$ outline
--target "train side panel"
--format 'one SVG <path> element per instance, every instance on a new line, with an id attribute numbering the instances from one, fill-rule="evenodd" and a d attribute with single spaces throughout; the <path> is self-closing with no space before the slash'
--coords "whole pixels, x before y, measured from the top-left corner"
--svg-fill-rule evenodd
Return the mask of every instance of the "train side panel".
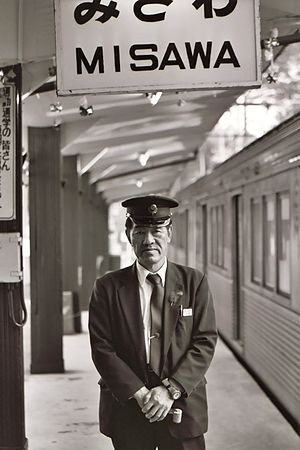
<path id="1" fill-rule="evenodd" d="M 243 356 L 249 365 L 268 387 L 290 413 L 300 421 L 300 336 L 299 303 L 299 244 L 299 230 L 297 214 L 295 186 L 295 178 L 300 174 L 297 168 L 267 178 L 256 183 L 247 185 L 244 192 L 245 228 L 245 247 L 244 296 L 244 343 Z M 284 199 L 283 220 L 280 219 L 279 203 Z M 261 255 L 256 255 L 255 247 L 261 250 Z M 285 233 L 284 242 L 280 238 L 281 233 Z M 285 230 L 281 230 L 280 223 L 285 226 Z M 298 268 L 297 276 L 292 268 Z"/>
<path id="2" fill-rule="evenodd" d="M 218 327 L 221 334 L 273 396 L 296 429 L 300 430 L 300 232 L 300 114 L 287 121 L 221 165 L 211 174 L 199 180 L 177 195 L 182 206 L 175 218 L 176 235 L 170 252 L 173 259 L 206 272 L 214 295 Z"/>

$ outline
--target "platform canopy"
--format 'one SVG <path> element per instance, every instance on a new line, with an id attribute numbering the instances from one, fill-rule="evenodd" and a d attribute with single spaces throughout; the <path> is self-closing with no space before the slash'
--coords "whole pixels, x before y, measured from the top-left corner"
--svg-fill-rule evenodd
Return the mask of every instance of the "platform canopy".
<path id="1" fill-rule="evenodd" d="M 173 193 L 187 182 L 191 182 L 205 172 L 205 157 L 201 150 L 209 135 L 220 118 L 246 89 L 236 87 L 228 89 L 169 92 L 140 92 L 125 94 L 82 95 L 68 98 L 57 97 L 55 89 L 55 34 L 53 0 L 0 0 L 0 66 L 21 62 L 23 66 L 23 125 L 39 127 L 48 126 L 59 127 L 61 132 L 61 151 L 63 156 L 77 155 L 79 174 L 89 173 L 90 183 L 95 183 L 98 192 L 102 192 L 105 199 L 110 203 L 132 195 L 152 192 Z M 277 27 L 280 35 L 291 35 L 299 28 L 300 4 L 298 0 L 260 0 L 261 39 L 269 38 L 271 28 Z M 24 147 L 26 151 L 26 132 L 24 132 Z M 247 39 L 247 35 L 240 38 Z"/>

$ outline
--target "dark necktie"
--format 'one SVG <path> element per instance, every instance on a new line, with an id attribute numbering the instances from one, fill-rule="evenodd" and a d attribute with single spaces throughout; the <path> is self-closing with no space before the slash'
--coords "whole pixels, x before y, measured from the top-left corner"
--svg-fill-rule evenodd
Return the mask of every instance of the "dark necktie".
<path id="1" fill-rule="evenodd" d="M 153 289 L 150 300 L 151 327 L 150 346 L 150 364 L 153 371 L 159 376 L 160 371 L 161 349 L 161 337 L 162 319 L 163 307 L 164 289 L 161 283 L 161 277 L 157 274 L 148 274 L 147 278 L 153 286 Z"/>

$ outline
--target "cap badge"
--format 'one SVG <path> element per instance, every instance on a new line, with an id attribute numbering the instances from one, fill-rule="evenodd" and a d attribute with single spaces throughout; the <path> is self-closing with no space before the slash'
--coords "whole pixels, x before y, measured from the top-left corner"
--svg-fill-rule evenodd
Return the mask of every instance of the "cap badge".
<path id="1" fill-rule="evenodd" d="M 148 209 L 149 213 L 152 215 L 153 215 L 157 214 L 158 210 L 158 208 L 156 204 L 153 204 L 149 206 Z"/>

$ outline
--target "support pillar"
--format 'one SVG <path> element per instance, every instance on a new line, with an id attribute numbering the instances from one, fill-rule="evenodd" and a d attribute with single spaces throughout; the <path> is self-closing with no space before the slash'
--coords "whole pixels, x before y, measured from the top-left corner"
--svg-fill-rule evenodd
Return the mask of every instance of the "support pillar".
<path id="1" fill-rule="evenodd" d="M 108 220 L 108 206 L 103 198 L 101 193 L 97 193 L 95 189 L 95 185 L 92 186 L 93 192 L 94 215 L 93 222 L 95 225 L 94 231 L 94 235 L 96 255 L 96 277 L 102 276 L 106 273 L 109 268 L 108 240 L 109 239 Z"/>
<path id="2" fill-rule="evenodd" d="M 62 211 L 63 236 L 62 243 L 63 285 L 63 291 L 72 291 L 72 302 L 74 318 L 74 332 L 81 332 L 80 305 L 78 279 L 79 253 L 79 186 L 77 170 L 77 156 L 68 156 L 62 158 L 62 202 L 63 206 Z"/>
<path id="3" fill-rule="evenodd" d="M 0 450 L 23 450 L 27 448 L 27 441 L 25 435 L 24 389 L 23 346 L 23 333 L 22 328 L 18 327 L 13 323 L 9 307 L 10 297 L 13 301 L 13 305 L 15 318 L 20 323 L 22 319 L 22 315 L 21 302 L 23 298 L 23 286 L 21 282 L 18 283 L 0 283 Z M 13 81 L 16 87 L 16 94 L 17 100 L 12 100 L 16 113 L 14 119 L 16 127 L 15 140 L 15 157 L 16 191 L 15 199 L 16 205 L 15 218 L 9 221 L 3 220 L 0 221 L 0 233 L 22 232 L 22 183 L 21 168 L 22 164 L 21 117 L 21 65 L 5 68 L 5 73 L 11 70 L 17 75 Z M 1 195 L 7 194 L 1 190 Z M 1 168 L 0 173 L 1 178 Z"/>
<path id="4" fill-rule="evenodd" d="M 80 215 L 81 253 L 80 257 L 82 270 L 81 305 L 83 310 L 87 309 L 92 288 L 96 277 L 104 274 L 108 267 L 108 207 L 106 203 L 102 198 L 101 195 L 96 193 L 94 185 L 90 185 L 88 180 L 90 175 L 84 174 L 81 178 L 81 213 Z"/>
<path id="5" fill-rule="evenodd" d="M 62 276 L 61 247 L 61 186 L 60 155 L 60 131 L 55 128 L 29 128 L 29 178 L 30 230 L 30 240 L 31 300 L 31 373 L 60 373 L 64 371 L 62 344 Z"/>

